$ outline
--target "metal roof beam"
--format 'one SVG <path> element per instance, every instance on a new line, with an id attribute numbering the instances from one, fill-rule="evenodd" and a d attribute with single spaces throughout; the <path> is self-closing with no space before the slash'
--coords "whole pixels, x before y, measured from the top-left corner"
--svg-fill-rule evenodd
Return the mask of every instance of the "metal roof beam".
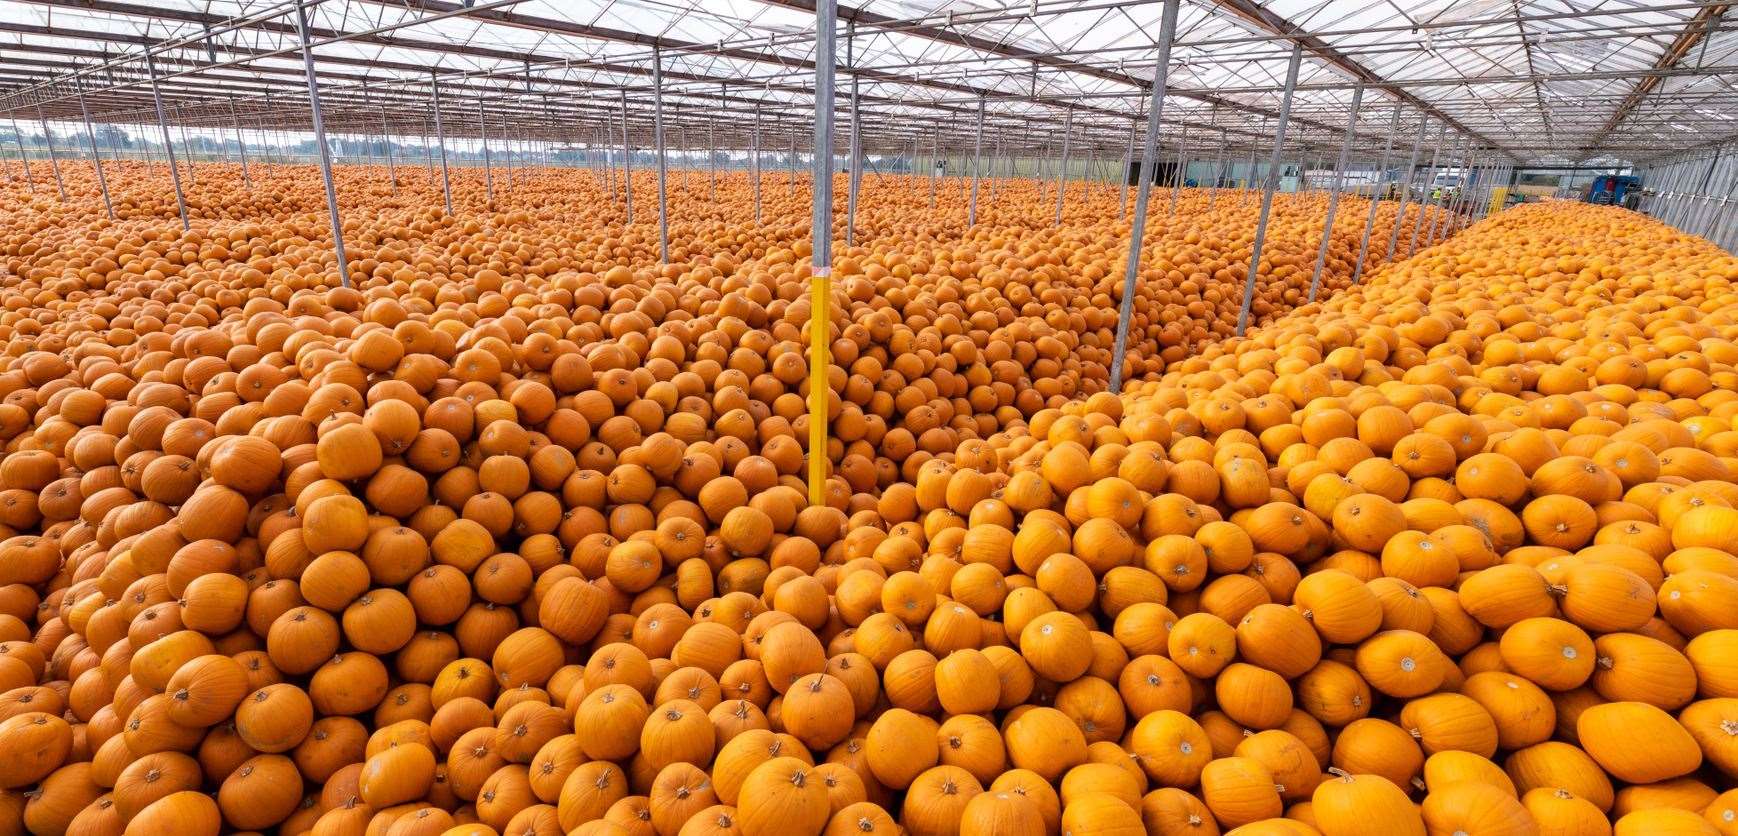
<path id="1" fill-rule="evenodd" d="M 1687 23 L 1668 49 L 1656 61 L 1653 69 L 1663 71 L 1674 70 L 1696 45 L 1707 37 L 1710 29 L 1718 25 L 1732 4 L 1720 3 L 1705 6 Z M 1595 141 L 1614 132 L 1660 83 L 1661 75 L 1646 75 L 1638 82 L 1635 88 L 1614 111 L 1601 127 L 1590 139 Z M 1584 147 L 1583 150 L 1599 150 L 1595 147 Z"/>
<path id="2" fill-rule="evenodd" d="M 1388 80 L 1341 52 L 1318 36 L 1311 34 L 1289 20 L 1265 8 L 1254 0 L 1216 0 L 1218 6 L 1255 25 L 1279 35 L 1294 38 L 1310 53 L 1371 86 L 1386 90 L 1400 100 L 1437 119 L 1486 146 L 1507 154 L 1507 150 L 1499 143 L 1469 128 L 1431 103 L 1400 88 L 1389 86 Z"/>

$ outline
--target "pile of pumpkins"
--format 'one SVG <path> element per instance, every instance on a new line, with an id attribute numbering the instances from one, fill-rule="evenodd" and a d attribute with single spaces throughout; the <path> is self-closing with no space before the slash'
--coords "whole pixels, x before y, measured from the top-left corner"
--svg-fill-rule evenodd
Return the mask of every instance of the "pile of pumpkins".
<path id="1" fill-rule="evenodd" d="M 1304 834 L 1732 832 L 1738 748 L 1738 485 L 1737 259 L 1624 210 L 1555 203 L 1514 210 L 1254 332 L 1163 359 L 1122 395 L 1045 387 L 1044 361 L 1094 363 L 1061 337 L 1114 312 L 1113 295 L 970 297 L 971 275 L 911 285 L 892 247 L 842 252 L 835 318 L 835 473 L 822 504 L 806 501 L 799 242 L 739 266 L 723 252 L 670 276 L 629 267 L 535 275 L 536 248 L 457 249 L 467 280 L 421 278 L 433 261 L 385 234 L 358 291 L 324 286 L 314 244 L 266 247 L 245 227 L 109 242 L 128 262 L 10 240 L 0 432 L 0 766 L 0 832 L 383 834 Z M 974 230 L 950 247 L 1022 248 L 1014 233 Z M 1023 357 L 999 317 L 1047 326 Z M 1014 400 L 981 407 L 971 396 L 1000 382 Z M 1035 264 L 1079 244 L 1063 232 Z M 880 396 L 900 425 L 873 427 Z"/>

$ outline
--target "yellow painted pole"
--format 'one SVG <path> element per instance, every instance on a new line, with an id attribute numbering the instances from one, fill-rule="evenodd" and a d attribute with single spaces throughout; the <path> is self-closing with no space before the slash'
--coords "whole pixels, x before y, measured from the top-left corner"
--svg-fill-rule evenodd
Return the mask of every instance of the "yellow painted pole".
<path id="1" fill-rule="evenodd" d="M 811 280 L 810 355 L 809 428 L 809 499 L 811 506 L 824 504 L 827 473 L 828 415 L 828 325 L 827 304 L 830 287 L 830 267 L 816 267 Z"/>
<path id="2" fill-rule="evenodd" d="M 811 506 L 824 504 L 826 494 L 828 422 L 828 327 L 827 304 L 832 263 L 833 181 L 833 131 L 836 0 L 816 0 L 816 53 L 815 113 L 812 198 L 812 252 L 808 419 L 809 423 L 809 499 Z"/>

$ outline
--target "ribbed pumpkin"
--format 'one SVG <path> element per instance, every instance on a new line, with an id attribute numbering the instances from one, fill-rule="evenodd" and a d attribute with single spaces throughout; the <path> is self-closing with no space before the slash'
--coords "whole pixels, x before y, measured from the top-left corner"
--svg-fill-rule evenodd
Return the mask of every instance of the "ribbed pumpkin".
<path id="1" fill-rule="evenodd" d="M 1569 836 L 1573 834 L 1611 834 L 1611 823 L 1598 807 L 1565 789 L 1540 787 L 1527 792 L 1521 797 L 1522 805 L 1538 825 L 1540 833 L 1555 836 Z"/>
<path id="2" fill-rule="evenodd" d="M 1591 680 L 1592 687 L 1607 700 L 1644 702 L 1669 711 L 1678 709 L 1694 698 L 1696 677 L 1693 666 L 1683 654 L 1664 642 L 1645 636 L 1626 633 L 1614 633 L 1601 636 L 1595 641 L 1597 664 Z"/>
<path id="3" fill-rule="evenodd" d="M 994 836 L 1024 834 L 1040 834 L 1045 832 L 1045 822 L 1036 804 L 1019 793 L 1004 790 L 981 792 L 970 799 L 961 814 L 959 825 L 959 836 Z"/>
<path id="4" fill-rule="evenodd" d="M 1547 693 L 1525 678 L 1501 671 L 1486 671 L 1470 675 L 1462 684 L 1460 692 L 1479 703 L 1494 719 L 1500 748 L 1517 750 L 1549 739 L 1555 727 L 1555 707 Z"/>
<path id="5" fill-rule="evenodd" d="M 1426 636 L 1409 630 L 1391 630 L 1372 637 L 1359 646 L 1355 656 L 1357 669 L 1372 688 L 1390 696 L 1402 698 L 1421 695 L 1437 689 L 1451 665 L 1439 647 Z"/>
<path id="6" fill-rule="evenodd" d="M 1592 641 L 1582 629 L 1563 620 L 1552 618 L 1530 618 L 1516 623 L 1504 631 L 1499 644 L 1503 662 L 1511 671 L 1548 690 L 1566 690 L 1579 686 L 1592 674 L 1597 659 Z"/>
<path id="7" fill-rule="evenodd" d="M 1221 824 L 1234 827 L 1278 816 L 1283 812 L 1283 804 L 1271 773 L 1259 761 L 1244 757 L 1227 757 L 1210 761 L 1202 771 L 1200 781 L 1203 800 Z"/>
<path id="8" fill-rule="evenodd" d="M 222 819 L 218 803 L 205 794 L 192 791 L 180 791 L 160 798 L 141 810 L 127 822 L 125 836 L 147 836 L 151 834 L 173 833 L 188 836 L 216 836 L 220 831 Z"/>
<path id="9" fill-rule="evenodd" d="M 1706 760 L 1729 775 L 1738 772 L 1738 698 L 1714 698 L 1691 703 L 1678 714 L 1678 721 L 1696 742 Z"/>
<path id="10" fill-rule="evenodd" d="M 819 833 L 831 816 L 825 784 L 813 774 L 813 766 L 793 757 L 776 757 L 755 767 L 742 783 L 739 798 L 737 822 L 744 836 L 786 833 Z"/>
<path id="11" fill-rule="evenodd" d="M 1441 693 L 1411 700 L 1400 711 L 1400 724 L 1416 737 L 1427 755 L 1450 750 L 1468 751 L 1488 758 L 1494 754 L 1498 745 L 1498 729 L 1495 721 L 1479 702 L 1461 694 Z"/>
<path id="12" fill-rule="evenodd" d="M 1122 800 L 1106 793 L 1091 793 L 1076 799 L 1064 806 L 1061 821 L 1062 832 L 1074 836 L 1134 836 L 1145 833 L 1141 817 L 1137 810 Z"/>
<path id="13" fill-rule="evenodd" d="M 1374 774 L 1382 776 L 1397 786 L 1410 786 L 1422 768 L 1425 758 L 1414 738 L 1402 728 L 1387 721 L 1374 718 L 1364 718 L 1348 724 L 1335 739 L 1330 760 L 1334 767 L 1351 774 Z"/>
<path id="14" fill-rule="evenodd" d="M 1418 810 L 1399 787 L 1379 775 L 1340 773 L 1318 784 L 1311 797 L 1311 811 L 1318 825 L 1326 833 L 1347 836 L 1375 836 L 1424 834 L 1425 826 Z"/>
<path id="15" fill-rule="evenodd" d="M 1432 832 L 1445 833 L 1514 834 L 1518 835 L 1537 833 L 1537 827 L 1520 802 L 1511 794 L 1487 784 L 1474 782 L 1464 782 L 1433 790 L 1424 797 L 1421 809 L 1425 826 Z"/>
<path id="16" fill-rule="evenodd" d="M 1422 778 L 1426 790 L 1445 787 L 1451 784 L 1469 781 L 1489 784 L 1513 795 L 1518 795 L 1513 782 L 1501 768 L 1487 757 L 1459 750 L 1443 750 L 1430 755 L 1425 761 Z"/>
<path id="17" fill-rule="evenodd" d="M 1603 811 L 1611 808 L 1615 795 L 1609 776 L 1584 750 L 1560 741 L 1548 741 L 1512 752 L 1504 762 L 1505 770 L 1523 794 L 1537 788 L 1562 788 L 1590 802 Z"/>
<path id="18" fill-rule="evenodd" d="M 1616 778 L 1633 783 L 1649 783 L 1679 776 L 1695 770 L 1702 763 L 1702 753 L 1695 740 L 1678 721 L 1655 706 L 1637 702 L 1614 702 L 1594 706 L 1581 713 L 1577 721 L 1577 732 L 1581 745 L 1599 765 Z M 1649 741 L 1646 747 L 1633 745 L 1638 740 Z"/>
<path id="19" fill-rule="evenodd" d="M 1081 729 L 1063 713 L 1055 709 L 1040 707 L 1027 710 L 1005 725 L 1004 734 L 1010 761 L 1016 767 L 1032 771 L 1053 782 L 1070 768 L 1087 760 L 1087 743 Z"/>

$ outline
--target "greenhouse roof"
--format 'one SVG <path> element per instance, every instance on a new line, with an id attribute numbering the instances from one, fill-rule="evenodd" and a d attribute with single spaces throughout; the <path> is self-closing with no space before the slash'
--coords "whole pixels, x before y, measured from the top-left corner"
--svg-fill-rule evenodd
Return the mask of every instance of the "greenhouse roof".
<path id="1" fill-rule="evenodd" d="M 1738 25 L 1727 3 L 1629 0 L 1184 0 L 1169 58 L 1162 142 L 1200 147 L 1264 146 L 1271 141 L 1293 50 L 1301 55 L 1289 128 L 1298 148 L 1329 154 L 1341 144 L 1357 88 L 1364 88 L 1355 133 L 1357 153 L 1374 154 L 1396 123 L 1402 138 L 1428 137 L 1465 151 L 1537 166 L 1642 161 L 1724 142 L 1738 134 Z M 444 131 L 457 137 L 501 129 L 521 138 L 586 144 L 620 133 L 623 113 L 635 134 L 650 134 L 655 64 L 668 126 L 705 130 L 712 143 L 746 148 L 758 119 L 763 143 L 805 134 L 814 117 L 814 8 L 811 0 L 304 0 L 326 122 L 334 130 L 426 135 L 438 92 Z M 969 147 L 980 105 L 988 133 L 1011 147 L 1049 147 L 1069 124 L 1076 147 L 1120 155 L 1143 120 L 1161 39 L 1159 0 L 870 0 L 839 6 L 837 107 L 843 121 L 855 84 L 867 148 Z M 37 0 L 0 3 L 0 111 L 22 118 L 79 121 L 81 94 L 93 121 L 120 124 L 155 123 L 154 75 L 168 121 L 221 128 L 235 121 L 292 129 L 309 124 L 309 98 L 294 0 Z"/>

